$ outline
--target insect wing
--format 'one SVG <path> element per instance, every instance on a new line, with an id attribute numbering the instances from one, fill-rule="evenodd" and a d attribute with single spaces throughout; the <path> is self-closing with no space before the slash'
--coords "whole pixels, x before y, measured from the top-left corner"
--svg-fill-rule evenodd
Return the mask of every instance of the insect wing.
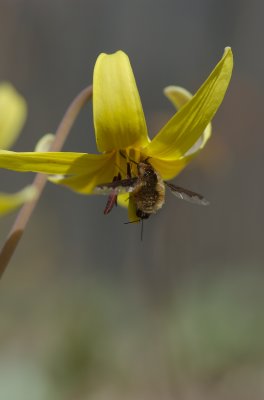
<path id="1" fill-rule="evenodd" d="M 111 194 L 116 195 L 124 193 L 128 193 L 133 191 L 135 187 L 138 180 L 137 176 L 136 178 L 132 178 L 114 181 L 110 183 L 107 183 L 96 186 L 93 191 L 94 194 L 106 195 L 110 195 Z"/>
<path id="2" fill-rule="evenodd" d="M 178 198 L 195 204 L 202 205 L 209 205 L 209 201 L 205 199 L 202 195 L 199 194 L 172 184 L 167 182 L 165 182 L 166 184 L 170 189 L 172 194 L 176 196 Z"/>

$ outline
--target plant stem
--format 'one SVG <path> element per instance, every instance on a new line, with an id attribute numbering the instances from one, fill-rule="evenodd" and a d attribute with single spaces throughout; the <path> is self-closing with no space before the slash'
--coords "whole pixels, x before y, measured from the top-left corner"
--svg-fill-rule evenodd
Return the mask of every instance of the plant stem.
<path id="1" fill-rule="evenodd" d="M 8 265 L 25 230 L 27 224 L 36 206 L 44 188 L 47 182 L 47 176 L 39 173 L 36 176 L 33 182 L 34 187 L 37 189 L 37 197 L 32 201 L 25 204 L 20 211 L 12 227 L 0 253 L 0 280 Z M 50 149 L 50 151 L 60 151 L 65 142 L 72 127 L 78 115 L 83 107 L 92 97 L 92 84 L 80 92 L 67 109 L 56 131 L 54 140 Z"/>

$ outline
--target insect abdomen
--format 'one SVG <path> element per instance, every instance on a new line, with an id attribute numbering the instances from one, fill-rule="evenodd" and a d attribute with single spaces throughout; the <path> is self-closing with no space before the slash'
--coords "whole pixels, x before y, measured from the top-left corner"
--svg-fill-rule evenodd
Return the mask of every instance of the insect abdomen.
<path id="1" fill-rule="evenodd" d="M 133 196 L 138 209 L 145 213 L 150 214 L 156 213 L 158 209 L 160 209 L 164 203 L 164 196 L 165 190 L 164 185 L 162 181 L 158 181 L 154 186 L 148 184 L 144 182 L 133 192 Z"/>

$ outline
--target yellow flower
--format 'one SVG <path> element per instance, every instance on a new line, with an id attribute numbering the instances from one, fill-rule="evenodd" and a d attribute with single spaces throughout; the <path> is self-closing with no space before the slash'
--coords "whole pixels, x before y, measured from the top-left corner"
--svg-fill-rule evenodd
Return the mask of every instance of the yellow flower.
<path id="1" fill-rule="evenodd" d="M 24 124 L 26 118 L 27 110 L 26 102 L 20 94 L 18 94 L 11 84 L 4 82 L 0 84 L 0 148 L 3 149 L 9 148 L 14 142 L 19 134 Z M 29 186 L 14 194 L 10 194 L 0 193 L 0 215 L 5 214 L 20 206 L 25 202 L 31 200 L 35 194 L 35 189 Z"/>
<path id="2" fill-rule="evenodd" d="M 0 85 L 0 148 L 5 149 L 10 148 L 17 138 L 25 122 L 27 113 L 27 108 L 26 103 L 22 96 L 18 93 L 10 83 L 6 82 L 2 82 Z"/>
<path id="3" fill-rule="evenodd" d="M 68 175 L 64 178 L 52 177 L 52 181 L 70 188 L 79 193 L 88 194 L 92 193 L 95 187 L 103 183 L 109 182 L 120 173 L 122 178 L 126 178 L 126 161 L 122 154 L 137 162 L 144 160 L 149 157 L 149 162 L 162 178 L 167 180 L 175 177 L 200 151 L 204 146 L 211 134 L 210 122 L 215 114 L 223 99 L 231 77 L 233 62 L 232 50 L 227 47 L 222 58 L 204 83 L 193 97 L 184 89 L 172 86 L 165 89 L 165 94 L 179 110 L 152 140 L 149 138 L 142 106 L 131 66 L 128 57 L 124 52 L 120 51 L 110 55 L 102 54 L 98 57 L 94 70 L 93 85 L 93 108 L 95 132 L 97 147 L 101 154 L 73 153 L 69 152 L 27 153 L 1 152 L 0 161 L 0 167 L 21 171 L 30 171 L 51 174 L 56 174 Z M 132 174 L 136 175 L 138 171 L 134 170 Z M 128 201 L 122 204 L 128 206 Z"/>

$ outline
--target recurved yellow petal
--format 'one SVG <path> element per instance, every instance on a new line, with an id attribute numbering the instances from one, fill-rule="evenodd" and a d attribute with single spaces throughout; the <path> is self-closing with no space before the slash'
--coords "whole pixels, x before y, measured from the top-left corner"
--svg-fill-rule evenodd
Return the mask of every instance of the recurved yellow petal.
<path id="1" fill-rule="evenodd" d="M 127 55 L 123 51 L 119 51 L 110 55 L 102 53 L 97 59 L 94 70 L 93 83 L 93 110 L 95 131 L 98 150 L 101 152 L 123 149 L 129 147 L 137 147 L 146 146 L 149 142 L 146 124 L 141 102 L 132 69 Z"/>
<path id="2" fill-rule="evenodd" d="M 230 48 L 226 48 L 222 58 L 208 78 L 193 97 L 178 111 L 154 138 L 144 151 L 149 156 L 169 160 L 175 160 L 183 156 L 191 149 L 203 132 L 215 114 L 223 99 L 231 78 L 233 63 L 233 56 Z"/>
<path id="3" fill-rule="evenodd" d="M 12 85 L 6 82 L 0 84 L 0 149 L 6 149 L 10 147 L 16 139 L 20 132 L 24 124 L 26 117 L 27 112 L 27 108 L 26 103 L 23 97 L 16 91 Z"/>
<path id="4" fill-rule="evenodd" d="M 0 168 L 3 168 L 21 172 L 36 172 L 50 174 L 62 174 L 77 175 L 84 174 L 88 171 L 90 174 L 98 172 L 98 167 L 103 168 L 113 157 L 112 153 L 103 154 L 99 155 L 83 153 L 63 152 L 24 152 L 18 153 L 10 151 L 0 150 Z"/>
<path id="5" fill-rule="evenodd" d="M 30 201 L 34 199 L 37 193 L 37 189 L 32 186 L 27 186 L 29 187 L 26 187 L 20 191 L 14 194 L 10 194 L 0 193 L 0 215 L 6 214 L 10 212 L 24 204 L 26 202 Z"/>
<path id="6" fill-rule="evenodd" d="M 164 93 L 168 99 L 172 102 L 176 109 L 180 109 L 182 107 L 193 97 L 191 93 L 187 90 L 181 87 L 177 86 L 169 86 L 164 89 Z M 210 122 L 206 127 L 204 131 L 193 146 L 189 149 L 185 155 L 186 156 L 187 155 L 196 154 L 203 148 L 210 137 L 212 132 L 212 125 Z"/>

